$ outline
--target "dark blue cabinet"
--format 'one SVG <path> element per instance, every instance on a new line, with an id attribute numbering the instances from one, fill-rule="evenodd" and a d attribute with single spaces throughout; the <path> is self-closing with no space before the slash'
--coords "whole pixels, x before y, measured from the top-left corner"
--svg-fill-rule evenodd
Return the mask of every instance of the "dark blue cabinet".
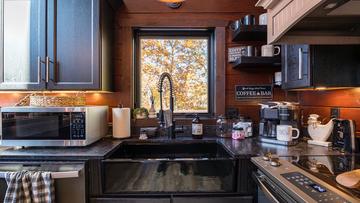
<path id="1" fill-rule="evenodd" d="M 48 55 L 51 61 L 49 64 L 49 76 L 48 89 L 100 89 L 99 77 L 100 69 L 100 11 L 100 0 L 48 0 L 48 36 L 47 40 L 48 48 Z"/>
<path id="2" fill-rule="evenodd" d="M 46 15 L 46 0 L 30 0 L 24 1 L 0 0 L 0 90 L 17 90 L 21 89 L 38 90 L 44 89 L 46 84 L 43 79 L 45 76 L 45 65 L 44 63 L 46 55 Z"/>
<path id="3" fill-rule="evenodd" d="M 111 84 L 110 78 L 111 56 L 102 52 L 109 53 L 110 46 L 112 41 L 111 34 L 104 34 L 104 32 L 111 32 L 113 10 L 106 0 L 28 0 L 20 1 L 0 0 L 1 5 L 4 5 L 3 12 L 1 16 L 4 20 L 1 26 L 3 31 L 1 34 L 5 37 L 1 44 L 4 48 L 0 50 L 0 55 L 5 57 L 0 57 L 0 89 L 5 90 L 17 89 L 18 90 L 111 90 L 110 84 Z M 12 39 L 10 34 L 19 39 L 18 41 Z M 16 18 L 11 18 L 13 14 L 16 10 Z"/>

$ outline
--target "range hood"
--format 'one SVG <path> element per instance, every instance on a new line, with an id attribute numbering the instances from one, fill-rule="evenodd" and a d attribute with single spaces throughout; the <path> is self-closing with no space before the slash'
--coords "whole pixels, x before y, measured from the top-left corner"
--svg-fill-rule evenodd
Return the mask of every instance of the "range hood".
<path id="1" fill-rule="evenodd" d="M 261 0 L 255 5 L 265 8 L 268 12 L 268 42 L 274 44 L 348 44 L 360 44 L 360 0 Z"/>

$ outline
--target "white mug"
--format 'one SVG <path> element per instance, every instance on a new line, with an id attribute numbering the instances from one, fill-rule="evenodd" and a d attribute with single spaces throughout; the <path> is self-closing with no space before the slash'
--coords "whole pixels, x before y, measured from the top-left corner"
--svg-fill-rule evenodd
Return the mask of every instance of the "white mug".
<path id="1" fill-rule="evenodd" d="M 261 47 L 261 56 L 266 57 L 272 57 L 280 54 L 280 48 L 279 46 L 269 45 L 264 45 L 262 46 Z"/>
<path id="2" fill-rule="evenodd" d="M 289 125 L 277 125 L 276 129 L 277 139 L 277 140 L 284 141 L 293 141 L 291 140 L 295 139 L 299 138 L 300 133 L 299 129 L 293 127 Z M 297 133 L 297 134 L 294 138 L 292 135 L 292 131 L 296 131 Z"/>
<path id="3" fill-rule="evenodd" d="M 259 25 L 267 25 L 267 13 L 262 13 L 264 14 L 259 15 Z"/>

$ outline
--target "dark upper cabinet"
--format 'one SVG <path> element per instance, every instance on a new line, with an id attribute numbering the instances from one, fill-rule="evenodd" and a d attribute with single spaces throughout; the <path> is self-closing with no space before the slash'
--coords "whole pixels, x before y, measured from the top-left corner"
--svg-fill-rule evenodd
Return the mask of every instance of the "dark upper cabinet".
<path id="1" fill-rule="evenodd" d="M 17 89 L 22 90 L 111 90 L 111 63 L 112 23 L 113 9 L 106 0 L 35 0 L 19 1 L 3 0 L 5 5 L 1 16 L 6 20 L 2 25 L 4 38 L 3 42 L 2 57 L 0 70 L 1 74 L 0 89 L 5 90 Z"/>
<path id="2" fill-rule="evenodd" d="M 45 32 L 46 26 L 46 0 L 40 0 L 16 1 L 10 0 L 1 0 L 0 3 L 0 89 L 5 90 L 40 90 L 45 88 L 45 82 L 43 79 L 45 76 L 45 67 L 44 63 L 46 55 L 46 30 Z"/>
<path id="3" fill-rule="evenodd" d="M 360 86 L 360 45 L 282 45 L 282 79 L 283 81 L 282 88 L 290 90 L 315 88 L 324 87 L 334 88 L 351 87 L 356 87 Z"/>
<path id="4" fill-rule="evenodd" d="M 283 88 L 294 88 L 305 87 L 310 86 L 310 74 L 309 70 L 310 66 L 309 61 L 309 45 L 284 45 L 282 48 L 282 68 Z"/>

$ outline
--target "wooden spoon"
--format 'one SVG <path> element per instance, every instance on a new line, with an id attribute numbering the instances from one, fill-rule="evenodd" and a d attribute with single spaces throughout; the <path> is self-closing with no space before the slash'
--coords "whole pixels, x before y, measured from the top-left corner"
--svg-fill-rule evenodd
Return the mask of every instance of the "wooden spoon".
<path id="1" fill-rule="evenodd" d="M 360 169 L 356 169 L 358 170 L 355 170 L 347 172 L 341 174 L 336 177 L 336 181 L 340 184 L 348 188 L 359 188 L 360 190 Z"/>

